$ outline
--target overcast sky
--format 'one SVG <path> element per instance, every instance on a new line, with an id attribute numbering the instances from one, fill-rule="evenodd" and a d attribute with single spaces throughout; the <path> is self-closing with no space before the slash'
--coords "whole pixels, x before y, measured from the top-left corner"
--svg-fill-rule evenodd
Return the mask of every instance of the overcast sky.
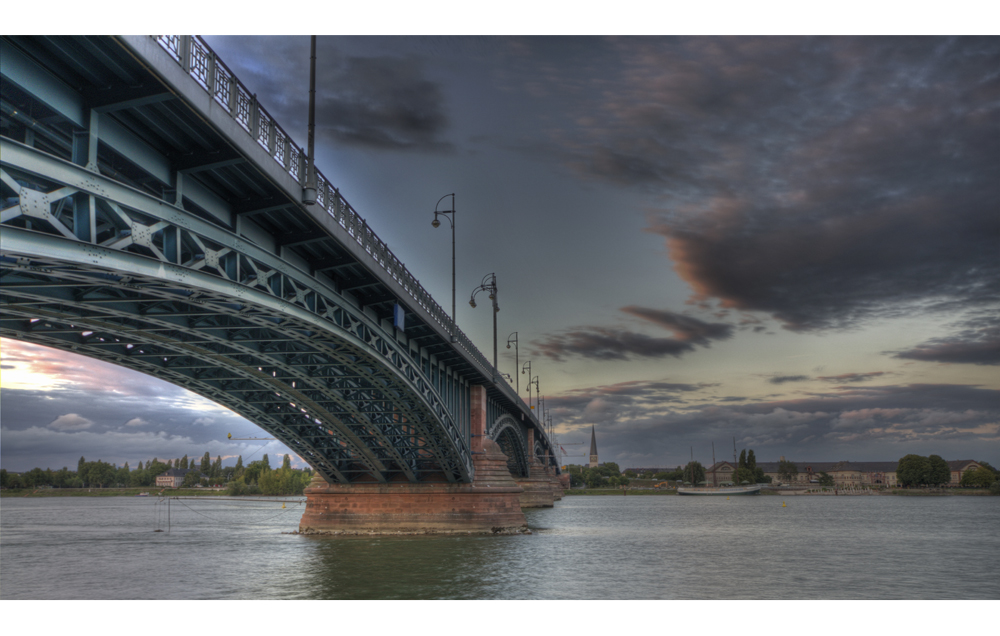
<path id="1" fill-rule="evenodd" d="M 499 291 L 500 371 L 515 373 L 513 350 L 504 349 L 508 333 L 518 332 L 520 363 L 530 360 L 563 442 L 588 442 L 591 425 L 596 426 L 601 459 L 625 466 L 675 466 L 693 456 L 704 463 L 731 454 L 733 438 L 763 461 L 895 460 L 909 452 L 1000 463 L 1000 39 L 925 37 L 320 37 L 318 46 L 317 165 L 441 304 L 450 307 L 449 227 L 431 228 L 434 205 L 443 194 L 456 192 L 458 324 L 484 352 L 491 352 L 492 322 L 484 304 L 471 309 L 467 299 L 486 273 L 496 272 Z M 2 343 L 2 463 L 8 470 L 74 465 L 80 456 L 117 462 L 222 454 L 230 464 L 240 454 L 286 452 L 282 445 L 226 442 L 225 436 L 264 436 L 256 426 L 180 388 L 88 359 L 7 340 Z M 309 46 L 308 37 L 208 37 L 207 41 L 300 145 L 305 143 Z"/>

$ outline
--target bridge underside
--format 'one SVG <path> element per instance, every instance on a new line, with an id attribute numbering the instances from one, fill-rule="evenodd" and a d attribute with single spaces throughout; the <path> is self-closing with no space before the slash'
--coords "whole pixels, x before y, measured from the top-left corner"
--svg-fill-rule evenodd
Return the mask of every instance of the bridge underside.
<path id="1" fill-rule="evenodd" d="M 447 443 L 408 388 L 356 344 L 288 316 L 278 318 L 269 309 L 201 287 L 190 280 L 186 284 L 142 274 L 141 257 L 124 253 L 102 254 L 102 268 L 86 262 L 86 245 L 12 227 L 3 229 L 2 268 L 0 272 L 0 335 L 93 357 L 161 378 L 220 403 L 265 429 L 306 460 L 329 482 L 464 481 L 458 458 L 449 459 Z M 62 257 L 37 255 L 62 249 Z"/>

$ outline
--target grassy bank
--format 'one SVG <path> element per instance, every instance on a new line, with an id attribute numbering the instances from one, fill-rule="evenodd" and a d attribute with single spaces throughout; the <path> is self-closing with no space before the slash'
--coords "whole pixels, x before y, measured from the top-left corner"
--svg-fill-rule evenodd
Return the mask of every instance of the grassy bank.
<path id="1" fill-rule="evenodd" d="M 0 497 L 30 497 L 34 498 L 43 497 L 109 497 L 136 496 L 142 492 L 148 492 L 150 497 L 157 497 L 159 490 L 152 488 L 110 488 L 74 489 L 68 488 L 60 489 L 54 488 L 52 489 L 22 489 L 0 490 Z M 189 489 L 171 489 L 164 492 L 165 495 L 176 496 L 225 496 L 225 489 L 219 490 L 200 488 L 191 488 Z"/>
<path id="2" fill-rule="evenodd" d="M 564 491 L 564 495 L 568 496 L 571 495 L 609 495 L 624 496 L 622 489 L 573 489 Z M 641 496 L 654 495 L 658 496 L 665 495 L 676 495 L 676 490 L 629 490 L 627 496 Z"/>
<path id="3" fill-rule="evenodd" d="M 939 490 L 929 491 L 931 490 L 916 490 L 894 489 L 888 491 L 887 494 L 899 496 L 988 496 L 992 493 L 987 489 L 974 489 L 956 488 L 943 491 Z"/>

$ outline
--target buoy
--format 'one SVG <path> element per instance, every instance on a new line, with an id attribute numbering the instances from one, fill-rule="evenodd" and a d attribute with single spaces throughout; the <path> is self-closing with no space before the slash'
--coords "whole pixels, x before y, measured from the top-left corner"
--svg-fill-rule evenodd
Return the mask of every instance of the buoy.
<path id="1" fill-rule="evenodd" d="M 286 507 L 285 502 L 282 502 L 282 509 L 285 509 Z"/>
<path id="2" fill-rule="evenodd" d="M 782 507 L 787 507 L 786 503 L 784 501 L 782 504 Z"/>
<path id="3" fill-rule="evenodd" d="M 729 496 L 727 496 L 727 500 L 731 499 L 729 497 Z"/>

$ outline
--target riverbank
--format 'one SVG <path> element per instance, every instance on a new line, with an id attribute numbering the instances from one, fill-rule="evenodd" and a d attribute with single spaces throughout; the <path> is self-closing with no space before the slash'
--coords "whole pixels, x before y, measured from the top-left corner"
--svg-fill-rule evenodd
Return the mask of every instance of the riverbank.
<path id="1" fill-rule="evenodd" d="M 120 497 L 137 496 L 145 492 L 150 497 L 157 497 L 160 490 L 152 488 L 90 488 L 75 489 L 69 488 L 46 488 L 44 489 L 8 489 L 0 490 L 0 497 L 27 497 L 31 498 L 46 497 Z M 165 490 L 164 495 L 175 496 L 216 496 L 225 495 L 226 489 L 202 488 L 186 488 Z"/>
<path id="2" fill-rule="evenodd" d="M 777 495 L 784 496 L 991 496 L 989 489 L 975 489 L 957 488 L 953 489 L 917 490 L 897 489 L 868 491 L 844 489 L 832 489 L 792 490 L 770 489 L 765 488 L 760 491 L 760 495 L 773 496 Z M 676 495 L 677 491 L 673 489 L 668 490 L 646 489 L 637 490 L 629 489 L 627 495 L 623 495 L 623 491 L 619 489 L 573 489 L 564 491 L 564 496 L 623 496 Z"/>
<path id="3" fill-rule="evenodd" d="M 628 490 L 628 495 L 623 495 L 623 491 L 620 489 L 578 489 L 564 490 L 564 496 L 575 495 L 599 495 L 636 496 L 661 495 L 677 495 L 677 490 L 658 490 L 654 489 L 648 490 Z"/>

